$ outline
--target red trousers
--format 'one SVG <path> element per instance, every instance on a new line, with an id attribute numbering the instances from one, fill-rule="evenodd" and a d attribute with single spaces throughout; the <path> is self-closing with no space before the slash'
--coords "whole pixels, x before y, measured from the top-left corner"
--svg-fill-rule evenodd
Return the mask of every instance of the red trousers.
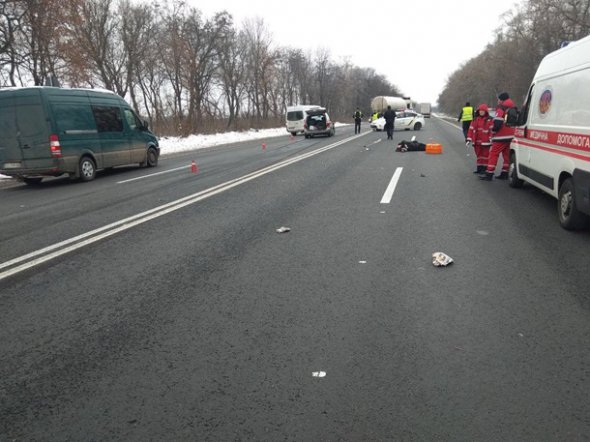
<path id="1" fill-rule="evenodd" d="M 509 160 L 510 140 L 505 141 L 493 141 L 490 149 L 488 161 L 487 166 L 487 173 L 493 173 L 495 170 L 499 156 L 502 155 L 503 161 L 502 172 L 508 172 L 509 166 Z"/>
<path id="2" fill-rule="evenodd" d="M 475 152 L 477 160 L 476 163 L 477 166 L 484 166 L 484 167 L 488 165 L 489 158 L 490 146 L 486 146 L 484 147 L 478 144 L 477 143 L 474 147 Z"/>

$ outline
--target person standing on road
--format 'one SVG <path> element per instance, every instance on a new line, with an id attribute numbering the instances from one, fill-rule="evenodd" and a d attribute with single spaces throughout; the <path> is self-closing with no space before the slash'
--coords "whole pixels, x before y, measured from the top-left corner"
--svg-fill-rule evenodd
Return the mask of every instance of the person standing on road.
<path id="1" fill-rule="evenodd" d="M 388 141 L 389 139 L 393 140 L 393 135 L 395 118 L 396 116 L 395 111 L 391 110 L 391 106 L 388 106 L 383 116 L 385 120 L 385 128 L 387 131 L 387 137 Z"/>
<path id="2" fill-rule="evenodd" d="M 514 127 L 507 126 L 504 120 L 509 109 L 516 107 L 514 103 L 510 98 L 508 93 L 504 92 L 498 96 L 498 103 L 493 121 L 490 153 L 486 173 L 479 178 L 488 181 L 492 180 L 498 159 L 501 153 L 503 160 L 503 164 L 501 174 L 495 177 L 498 179 L 507 180 L 508 179 L 510 143 L 514 136 Z"/>
<path id="3" fill-rule="evenodd" d="M 466 102 L 459 115 L 457 121 L 462 123 L 462 128 L 465 140 L 467 142 L 467 135 L 471 122 L 474 118 L 474 110 L 470 103 L 471 102 Z"/>
<path id="4" fill-rule="evenodd" d="M 357 107 L 355 112 L 353 115 L 353 116 L 355 123 L 355 134 L 360 133 L 361 131 L 361 124 L 363 115 L 359 108 Z"/>
<path id="5" fill-rule="evenodd" d="M 489 110 L 487 104 L 481 104 L 477 109 L 476 116 L 469 127 L 466 144 L 467 148 L 473 146 L 476 156 L 476 163 L 477 169 L 473 172 L 481 174 L 485 172 L 488 163 L 490 144 L 491 128 L 493 124 L 493 121 L 489 114 Z"/>

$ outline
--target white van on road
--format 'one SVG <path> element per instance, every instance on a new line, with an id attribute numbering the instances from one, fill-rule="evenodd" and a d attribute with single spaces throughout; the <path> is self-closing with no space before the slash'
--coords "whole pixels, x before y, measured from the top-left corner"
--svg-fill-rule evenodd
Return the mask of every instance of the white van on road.
<path id="1" fill-rule="evenodd" d="M 296 106 L 291 106 L 287 107 L 286 120 L 286 130 L 294 136 L 298 133 L 304 133 L 304 124 L 308 116 L 307 111 L 313 109 L 318 109 L 321 107 L 317 105 L 300 105 Z"/>
<path id="2" fill-rule="evenodd" d="M 534 77 L 524 104 L 510 149 L 509 183 L 511 187 L 521 187 L 525 181 L 557 198 L 558 215 L 561 225 L 568 230 L 580 229 L 587 226 L 590 213 L 590 35 L 548 55 L 542 60 Z"/>

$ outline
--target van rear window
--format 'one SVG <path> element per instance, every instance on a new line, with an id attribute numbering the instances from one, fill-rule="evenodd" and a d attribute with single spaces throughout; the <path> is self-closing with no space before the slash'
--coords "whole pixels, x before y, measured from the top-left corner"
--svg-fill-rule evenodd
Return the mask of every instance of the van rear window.
<path id="1" fill-rule="evenodd" d="M 118 107 L 106 106 L 92 106 L 92 109 L 96 123 L 97 132 L 123 132 L 123 122 L 120 110 Z"/>
<path id="2" fill-rule="evenodd" d="M 294 121 L 303 120 L 304 116 L 303 115 L 303 111 L 292 111 L 287 113 L 287 120 L 290 121 Z"/>
<path id="3" fill-rule="evenodd" d="M 13 106 L 0 106 L 0 133 L 2 137 L 2 141 L 0 143 L 1 144 L 7 140 L 11 139 L 16 138 L 17 129 L 16 126 L 16 118 Z"/>

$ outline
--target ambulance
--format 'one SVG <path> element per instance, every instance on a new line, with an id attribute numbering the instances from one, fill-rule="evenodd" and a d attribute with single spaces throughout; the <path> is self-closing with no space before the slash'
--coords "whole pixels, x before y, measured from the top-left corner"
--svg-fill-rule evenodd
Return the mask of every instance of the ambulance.
<path id="1" fill-rule="evenodd" d="M 525 182 L 538 188 L 556 198 L 559 221 L 564 229 L 573 230 L 586 228 L 590 219 L 590 35 L 547 55 L 540 64 L 528 92 L 510 148 L 509 185 L 514 188 L 522 187 Z"/>

